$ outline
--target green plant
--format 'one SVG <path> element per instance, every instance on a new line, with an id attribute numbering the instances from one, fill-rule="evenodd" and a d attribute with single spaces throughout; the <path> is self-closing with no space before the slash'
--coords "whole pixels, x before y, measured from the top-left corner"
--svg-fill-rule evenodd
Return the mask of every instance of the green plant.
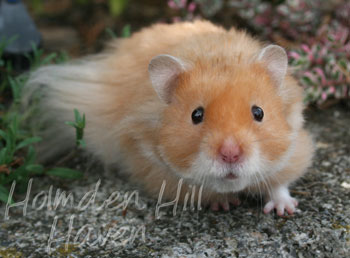
<path id="1" fill-rule="evenodd" d="M 42 55 L 44 54 L 44 50 L 39 48 L 33 43 L 32 44 L 32 52 L 31 54 L 27 54 L 25 55 L 28 59 L 30 62 L 30 69 L 33 70 L 34 70 L 43 65 L 49 64 L 50 63 L 54 61 L 57 57 L 57 53 L 51 53 L 46 56 Z"/>
<path id="2" fill-rule="evenodd" d="M 12 66 L 11 62 L 5 62 L 4 57 L 3 59 L 5 49 L 8 44 L 10 44 L 18 38 L 15 36 L 9 39 L 2 37 L 0 40 L 0 81 L 0 93 L 3 93 L 8 87 L 9 86 L 8 81 L 8 75 L 12 74 L 13 72 Z"/>
<path id="3" fill-rule="evenodd" d="M 127 4 L 128 4 L 128 0 L 102 0 L 98 1 L 88 0 L 77 0 L 74 2 L 80 6 L 85 6 L 88 8 L 92 6 L 94 6 L 98 4 L 102 4 L 106 6 L 108 8 L 109 12 L 112 16 L 117 17 L 121 15 L 125 9 Z M 31 0 L 34 1 L 41 1 L 39 0 Z"/>
<path id="4" fill-rule="evenodd" d="M 29 128 L 26 125 L 26 114 L 20 111 L 20 105 L 22 89 L 28 78 L 28 74 L 24 73 L 19 75 L 13 70 L 11 65 L 3 56 L 5 46 L 15 39 L 8 40 L 2 39 L 0 42 L 0 81 L 0 139 L 0 202 L 14 201 L 8 200 L 9 192 L 9 187 L 15 180 L 17 185 L 16 190 L 20 193 L 25 191 L 27 187 L 29 179 L 34 176 L 39 176 L 48 175 L 70 179 L 80 178 L 82 173 L 73 169 L 62 167 L 45 168 L 44 166 L 36 162 L 36 153 L 34 145 L 42 140 L 32 135 Z M 44 56 L 44 51 L 33 46 L 33 56 L 27 56 L 30 61 L 31 70 L 52 62 L 62 62 L 67 59 L 67 55 L 63 52 L 59 54 L 52 53 Z M 82 119 L 77 111 L 78 115 L 76 121 L 79 132 L 77 143 L 83 145 L 83 133 L 82 131 L 85 126 L 85 115 Z M 10 90 L 11 94 L 4 94 Z"/>
<path id="5" fill-rule="evenodd" d="M 81 115 L 77 109 L 74 109 L 75 121 L 76 122 L 67 121 L 66 124 L 71 126 L 75 128 L 76 132 L 76 147 L 85 147 L 86 145 L 84 139 L 83 140 L 85 125 L 85 114 Z"/>
<path id="6" fill-rule="evenodd" d="M 295 49 L 289 53 L 292 66 L 297 77 L 300 78 L 300 82 L 304 87 L 306 92 L 305 103 L 314 103 L 321 105 L 327 101 L 331 100 L 350 99 L 350 34 L 348 28 L 334 21 L 330 26 L 322 26 L 317 33 L 317 40 L 312 39 L 306 44 L 302 44 L 299 49 Z"/>
<path id="7" fill-rule="evenodd" d="M 123 27 L 121 35 L 123 39 L 124 38 L 130 37 L 131 33 L 131 28 L 130 24 L 127 24 Z"/>
<path id="8" fill-rule="evenodd" d="M 120 15 L 124 10 L 126 6 L 128 1 L 126 0 L 108 0 L 109 12 L 110 10 L 111 15 L 116 17 Z"/>
<path id="9" fill-rule="evenodd" d="M 30 3 L 31 7 L 36 14 L 41 14 L 43 12 L 44 8 L 44 0 L 30 0 Z"/>
<path id="10" fill-rule="evenodd" d="M 121 33 L 121 37 L 124 38 L 130 37 L 131 33 L 131 26 L 130 24 L 126 24 L 122 29 Z M 105 29 L 105 31 L 108 35 L 110 38 L 114 39 L 118 37 L 117 33 L 112 30 L 112 29 L 108 27 L 108 28 Z"/>
<path id="11" fill-rule="evenodd" d="M 110 28 L 108 26 L 105 30 L 105 31 L 111 39 L 113 39 L 117 38 L 117 34 Z"/>
<path id="12" fill-rule="evenodd" d="M 41 139 L 37 137 L 33 137 L 29 136 L 19 128 L 19 115 L 15 113 L 9 120 L 9 124 L 5 124 L 7 128 L 4 130 L 0 130 L 0 187 L 1 192 L 0 197 L 1 201 L 7 202 L 8 192 L 5 187 L 10 184 L 14 180 L 18 182 L 20 191 L 24 191 L 28 182 L 30 177 L 35 175 L 39 175 L 43 173 L 43 166 L 35 163 L 35 151 L 32 145 L 40 141 Z"/>

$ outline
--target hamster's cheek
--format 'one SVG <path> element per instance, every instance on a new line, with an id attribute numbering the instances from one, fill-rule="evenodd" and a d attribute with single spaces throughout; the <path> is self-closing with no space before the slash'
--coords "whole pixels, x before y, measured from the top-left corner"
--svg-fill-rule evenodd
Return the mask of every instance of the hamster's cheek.
<path id="1" fill-rule="evenodd" d="M 185 120 L 178 117 L 183 114 L 178 115 L 176 112 L 172 113 L 168 112 L 167 117 L 173 118 L 173 119 L 163 124 L 159 132 L 158 138 L 159 136 L 158 149 L 159 155 L 165 164 L 173 171 L 181 175 L 187 173 L 199 151 L 199 147 L 201 140 L 201 134 L 199 128 L 195 128 Z M 182 175 L 185 177 L 188 175 Z"/>

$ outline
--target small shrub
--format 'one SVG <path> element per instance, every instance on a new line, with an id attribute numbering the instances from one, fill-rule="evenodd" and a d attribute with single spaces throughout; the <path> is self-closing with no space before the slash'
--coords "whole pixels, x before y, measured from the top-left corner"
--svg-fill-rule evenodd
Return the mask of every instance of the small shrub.
<path id="1" fill-rule="evenodd" d="M 21 192 L 26 191 L 29 179 L 34 176 L 39 176 L 44 174 L 61 177 L 69 179 L 74 179 L 82 176 L 81 172 L 71 169 L 59 167 L 60 168 L 46 168 L 42 165 L 36 162 L 36 154 L 34 145 L 42 140 L 32 135 L 29 129 L 25 127 L 26 114 L 20 111 L 20 104 L 22 89 L 28 78 L 28 74 L 24 73 L 19 75 L 12 69 L 11 63 L 4 59 L 3 55 L 6 44 L 10 43 L 10 40 L 2 40 L 0 44 L 0 112 L 0 202 L 11 202 L 14 200 L 9 200 L 9 188 L 13 181 L 16 181 L 16 191 Z M 42 50 L 33 46 L 33 54 L 26 57 L 30 60 L 31 69 L 35 69 L 43 65 L 53 62 L 63 62 L 68 56 L 64 53 L 58 54 L 54 53 L 44 56 Z M 79 128 L 79 136 L 77 133 L 77 144 L 81 145 L 84 144 L 83 137 L 83 130 L 85 126 L 85 115 L 82 119 L 79 115 L 75 125 Z M 10 95 L 6 94 L 8 92 L 12 93 Z"/>

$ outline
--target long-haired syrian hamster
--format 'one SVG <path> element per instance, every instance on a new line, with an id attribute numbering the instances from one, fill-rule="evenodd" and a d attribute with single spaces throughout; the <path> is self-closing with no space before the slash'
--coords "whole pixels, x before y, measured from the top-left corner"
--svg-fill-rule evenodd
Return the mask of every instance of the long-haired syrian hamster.
<path id="1" fill-rule="evenodd" d="M 267 202 L 263 212 L 267 213 L 274 209 L 281 215 L 286 211 L 292 215 L 298 202 L 289 195 L 288 186 L 302 175 L 310 164 L 313 151 L 311 138 L 303 127 L 302 89 L 288 72 L 288 60 L 284 49 L 276 45 L 264 45 L 241 31 L 234 29 L 226 30 L 206 21 L 197 21 L 172 24 L 158 24 L 135 33 L 130 38 L 113 41 L 104 53 L 62 64 L 49 66 L 41 68 L 32 74 L 27 84 L 27 97 L 38 89 L 45 95 L 40 102 L 40 112 L 37 116 L 40 121 L 50 125 L 43 133 L 44 143 L 40 157 L 44 160 L 75 145 L 74 131 L 63 122 L 73 120 L 73 108 L 86 114 L 85 138 L 87 151 L 107 165 L 116 165 L 133 181 L 141 184 L 148 193 L 157 196 L 164 179 L 166 183 L 163 196 L 172 201 L 176 195 L 179 179 L 183 178 L 182 193 L 186 192 L 193 186 L 202 186 L 202 203 L 210 205 L 212 209 L 229 209 L 229 203 L 237 203 L 235 193 L 242 192 L 262 194 Z"/>

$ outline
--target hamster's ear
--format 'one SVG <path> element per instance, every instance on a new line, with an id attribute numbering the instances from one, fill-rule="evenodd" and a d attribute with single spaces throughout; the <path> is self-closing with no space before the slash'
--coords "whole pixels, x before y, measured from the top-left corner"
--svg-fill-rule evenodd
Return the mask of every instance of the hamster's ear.
<path id="1" fill-rule="evenodd" d="M 152 59 L 149 64 L 148 69 L 150 79 L 153 86 L 160 99 L 164 101 L 165 103 L 170 104 L 173 91 L 177 85 L 178 77 L 185 70 L 185 66 L 183 62 L 179 59 L 170 55 L 164 55 L 159 55 L 153 58 Z"/>
<path id="2" fill-rule="evenodd" d="M 288 64 L 288 58 L 286 53 L 284 49 L 281 47 L 277 45 L 268 45 L 268 46 L 264 48 L 259 52 L 258 57 L 258 61 L 262 62 L 266 64 L 266 67 L 269 72 L 271 77 L 275 81 L 276 85 L 281 86 L 287 72 Z"/>

